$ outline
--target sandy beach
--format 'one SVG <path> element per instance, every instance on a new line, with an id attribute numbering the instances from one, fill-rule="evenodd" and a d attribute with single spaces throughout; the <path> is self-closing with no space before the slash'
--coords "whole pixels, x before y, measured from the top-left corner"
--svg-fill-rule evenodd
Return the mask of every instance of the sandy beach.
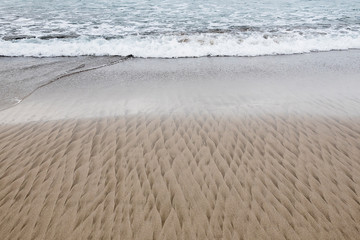
<path id="1" fill-rule="evenodd" d="M 83 57 L 77 58 L 0 58 L 0 88 L 2 92 L 0 118 L 0 239 L 360 239 L 360 51 L 351 51 L 243 58 L 136 59 Z"/>

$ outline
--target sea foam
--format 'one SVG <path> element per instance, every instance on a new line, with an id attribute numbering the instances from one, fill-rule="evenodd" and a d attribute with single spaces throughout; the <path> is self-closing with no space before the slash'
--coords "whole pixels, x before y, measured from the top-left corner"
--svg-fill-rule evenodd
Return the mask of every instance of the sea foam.
<path id="1" fill-rule="evenodd" d="M 334 35 L 329 34 L 312 36 L 293 34 L 271 36 L 266 34 L 259 34 L 246 37 L 223 33 L 219 34 L 202 34 L 167 36 L 130 36 L 119 39 L 110 39 L 98 38 L 92 39 L 87 37 L 43 39 L 36 38 L 15 40 L 11 41 L 0 40 L 0 56 L 21 56 L 44 57 L 69 56 L 122 56 L 133 55 L 134 57 L 153 58 L 168 58 L 191 57 L 216 56 L 254 56 L 303 53 L 321 51 L 356 49 L 360 48 L 360 34 Z"/>

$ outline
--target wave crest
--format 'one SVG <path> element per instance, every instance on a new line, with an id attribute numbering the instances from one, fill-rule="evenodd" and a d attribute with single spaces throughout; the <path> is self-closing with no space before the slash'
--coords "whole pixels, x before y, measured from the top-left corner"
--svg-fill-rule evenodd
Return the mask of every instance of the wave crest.
<path id="1" fill-rule="evenodd" d="M 267 33 L 259 33 L 244 37 L 244 36 L 219 33 L 212 33 L 185 35 L 153 36 L 130 36 L 119 39 L 112 39 L 98 38 L 92 39 L 87 37 L 69 38 L 32 39 L 26 38 L 20 39 L 16 39 L 12 41 L 0 40 L 0 56 L 21 56 L 44 57 L 69 56 L 123 56 L 132 55 L 136 57 L 151 58 L 168 58 L 191 57 L 216 56 L 253 56 L 306 53 L 316 51 L 323 51 L 356 49 L 360 48 L 360 34 L 346 34 L 342 35 L 326 34 L 321 33 L 309 35 L 297 32 L 289 34 L 279 34 L 275 35 Z"/>

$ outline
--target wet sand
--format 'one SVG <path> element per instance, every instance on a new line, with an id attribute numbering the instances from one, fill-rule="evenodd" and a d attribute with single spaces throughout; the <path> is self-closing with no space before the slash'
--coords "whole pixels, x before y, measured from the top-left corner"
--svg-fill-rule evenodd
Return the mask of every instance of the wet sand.
<path id="1" fill-rule="evenodd" d="M 17 105 L 0 112 L 0 236 L 4 239 L 358 239 L 360 232 L 360 80 L 360 70 L 354 65 L 360 57 L 357 51 L 255 58 L 217 58 L 164 60 L 160 59 L 134 59 L 63 77 L 53 76 L 56 80 L 39 89 L 37 83 L 26 89 L 38 88 Z"/>

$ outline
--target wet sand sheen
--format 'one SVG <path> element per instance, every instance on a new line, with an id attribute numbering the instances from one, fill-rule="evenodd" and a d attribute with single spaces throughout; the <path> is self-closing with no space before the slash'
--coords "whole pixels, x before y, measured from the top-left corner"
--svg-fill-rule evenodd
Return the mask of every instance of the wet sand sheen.
<path id="1" fill-rule="evenodd" d="M 360 232 L 360 69 L 356 67 L 360 59 L 359 51 L 256 58 L 216 58 L 168 60 L 162 59 L 133 59 L 115 64 L 111 58 L 48 59 L 0 59 L 8 64 L 0 69 L 6 80 L 0 79 L 0 86 L 10 86 L 5 99 L 28 95 L 20 104 L 0 112 L 0 239 L 358 239 Z M 90 70 L 65 74 L 78 66 Z M 42 73 L 40 79 L 26 78 L 28 71 L 34 76 Z M 19 63 L 20 75 L 15 75 L 14 62 Z M 0 100 L 0 104 L 8 106 L 8 102 Z M 33 71 L 32 65 L 40 67 Z"/>
<path id="2" fill-rule="evenodd" d="M 234 117 L 203 115 L 179 116 L 175 115 L 154 117 L 142 115 L 128 117 L 102 118 L 87 120 L 70 120 L 0 126 L 0 154 L 2 174 L 0 181 L 0 235 L 8 239 L 257 239 L 343 239 L 355 239 L 359 236 L 360 214 L 359 192 L 360 174 L 360 119 L 312 118 L 301 116 L 285 116 L 273 115 Z"/>

